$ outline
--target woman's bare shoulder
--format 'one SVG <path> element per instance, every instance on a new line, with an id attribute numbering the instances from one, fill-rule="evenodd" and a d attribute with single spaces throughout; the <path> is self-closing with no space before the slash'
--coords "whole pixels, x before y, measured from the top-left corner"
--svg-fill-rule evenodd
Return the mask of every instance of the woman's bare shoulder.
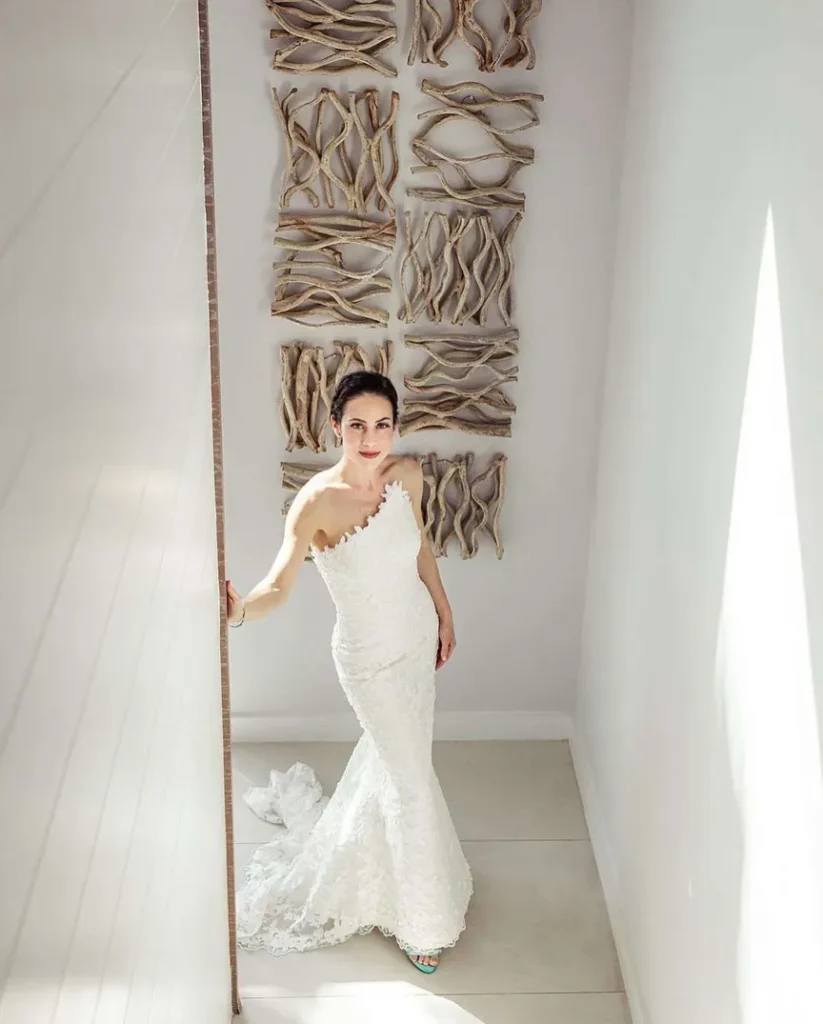
<path id="1" fill-rule="evenodd" d="M 395 456 L 392 461 L 389 468 L 389 472 L 393 478 L 407 486 L 415 486 L 418 482 L 422 481 L 422 467 L 419 460 L 412 456 Z"/>
<path id="2" fill-rule="evenodd" d="M 423 475 L 421 463 L 417 458 L 409 456 L 399 456 L 396 462 L 392 467 L 392 478 L 400 482 L 403 487 L 414 497 L 422 495 L 423 487 Z"/>
<path id="3" fill-rule="evenodd" d="M 322 520 L 326 517 L 335 500 L 339 486 L 338 482 L 332 477 L 329 470 L 325 470 L 318 473 L 303 485 L 293 500 L 291 508 L 294 515 L 300 519 L 310 518 L 315 522 Z"/>

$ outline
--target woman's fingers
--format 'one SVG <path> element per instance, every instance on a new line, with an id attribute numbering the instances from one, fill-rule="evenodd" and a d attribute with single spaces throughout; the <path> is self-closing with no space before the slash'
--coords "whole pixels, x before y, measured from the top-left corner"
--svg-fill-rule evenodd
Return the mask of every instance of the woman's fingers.
<path id="1" fill-rule="evenodd" d="M 438 669 L 445 665 L 452 655 L 455 649 L 456 643 L 452 635 L 448 634 L 441 638 L 438 645 L 438 650 L 436 662 L 436 668 Z"/>
<path id="2" fill-rule="evenodd" d="M 241 606 L 243 600 L 241 596 L 233 586 L 229 580 L 226 580 L 226 587 L 227 615 L 229 620 L 233 620 Z"/>

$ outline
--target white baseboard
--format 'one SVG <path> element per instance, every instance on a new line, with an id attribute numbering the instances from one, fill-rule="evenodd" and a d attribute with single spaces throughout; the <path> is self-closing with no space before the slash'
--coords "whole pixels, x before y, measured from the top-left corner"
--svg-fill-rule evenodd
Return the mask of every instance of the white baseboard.
<path id="1" fill-rule="evenodd" d="M 558 712 L 454 712 L 442 711 L 436 713 L 434 732 L 437 740 L 569 740 L 572 722 L 568 716 Z"/>
<path id="2" fill-rule="evenodd" d="M 570 747 L 588 828 L 606 902 L 613 935 L 621 968 L 632 1024 L 651 1024 L 628 943 L 623 912 L 623 902 L 619 876 L 587 751 L 572 725 L 570 737 Z"/>
<path id="3" fill-rule="evenodd" d="M 570 720 L 567 715 L 556 712 L 467 712 L 443 711 L 437 713 L 435 719 L 435 738 L 439 740 L 567 740 L 570 736 Z M 361 730 L 354 715 L 350 713 L 307 716 L 265 716 L 238 714 L 231 717 L 232 742 L 308 742 L 353 741 L 359 737 Z"/>

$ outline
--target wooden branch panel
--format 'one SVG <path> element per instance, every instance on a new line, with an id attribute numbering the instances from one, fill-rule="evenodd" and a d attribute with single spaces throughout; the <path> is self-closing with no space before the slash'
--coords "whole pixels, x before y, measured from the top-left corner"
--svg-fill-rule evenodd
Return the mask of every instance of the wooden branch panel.
<path id="1" fill-rule="evenodd" d="M 429 357 L 417 374 L 405 376 L 406 389 L 411 396 L 406 395 L 400 426 L 401 435 L 429 429 L 447 429 L 484 436 L 510 437 L 515 406 L 504 390 L 504 385 L 517 380 L 518 367 L 512 363 L 518 352 L 518 331 L 512 330 L 501 334 L 485 337 L 458 335 L 407 336 L 406 345 L 424 350 Z"/>
<path id="2" fill-rule="evenodd" d="M 426 535 L 436 557 L 445 557 L 452 542 L 456 542 L 462 559 L 473 558 L 478 552 L 481 540 L 485 535 L 492 540 L 499 560 L 504 554 L 500 524 L 505 497 L 507 458 L 502 455 L 494 456 L 485 470 L 472 478 L 470 473 L 474 457 L 471 452 L 448 459 L 439 459 L 435 453 L 418 457 L 423 469 L 424 483 L 423 514 Z M 315 474 L 327 467 L 285 462 L 281 464 L 281 483 L 288 496 L 282 511 L 285 515 L 294 496 Z"/>
<path id="3" fill-rule="evenodd" d="M 278 43 L 272 64 L 275 69 L 297 73 L 344 73 L 359 69 L 369 69 L 388 77 L 396 77 L 397 70 L 377 57 L 397 41 L 397 32 L 392 17 L 395 6 L 393 0 L 355 0 L 336 3 L 332 0 L 266 0 L 266 4 L 276 24 L 269 35 Z"/>
<path id="4" fill-rule="evenodd" d="M 281 383 L 279 403 L 279 414 L 286 440 L 286 450 L 308 448 L 315 452 L 325 452 L 330 431 L 330 415 L 332 399 L 339 380 L 348 373 L 358 370 L 369 370 L 388 375 L 391 361 L 391 342 L 387 340 L 375 349 L 373 357 L 362 345 L 355 342 L 335 341 L 331 354 L 321 345 L 292 343 L 281 346 Z"/>
<path id="5" fill-rule="evenodd" d="M 411 167 L 412 174 L 434 174 L 441 187 L 410 188 L 407 195 L 429 201 L 447 202 L 454 201 L 478 208 L 507 207 L 521 209 L 525 206 L 525 195 L 512 187 L 517 171 L 534 162 L 534 150 L 530 147 L 515 144 L 507 139 L 541 123 L 533 105 L 543 100 L 542 95 L 522 92 L 500 93 L 474 81 L 439 87 L 425 79 L 421 91 L 439 102 L 439 106 L 418 115 L 418 119 L 426 121 L 426 125 L 412 142 L 413 153 L 422 162 Z M 451 152 L 445 140 L 454 135 L 453 126 L 467 124 L 485 133 L 491 145 L 490 149 L 469 155 Z M 490 162 L 506 165 L 502 175 L 497 182 L 487 183 L 472 173 L 472 167 Z M 523 119 L 511 126 L 506 115 L 516 111 Z M 437 137 L 445 141 L 438 144 Z"/>
<path id="6" fill-rule="evenodd" d="M 275 244 L 285 249 L 285 258 L 274 264 L 276 280 L 272 314 L 306 326 L 323 326 L 344 324 L 374 327 L 388 325 L 388 311 L 369 303 L 377 296 L 391 292 L 392 285 L 389 277 L 381 271 L 392 253 L 396 237 L 395 220 L 378 223 L 354 217 L 325 215 L 319 216 L 280 215 Z M 371 261 L 371 266 L 361 267 L 364 261 Z"/>
<path id="7" fill-rule="evenodd" d="M 512 327 L 513 240 L 524 215 L 519 211 L 513 213 L 502 228 L 498 225 L 490 212 L 457 210 L 450 212 L 425 213 L 422 223 L 416 226 L 410 211 L 405 212 L 406 251 L 401 265 L 400 278 L 404 304 L 397 316 L 406 323 L 417 323 L 421 320 L 437 323 L 486 325 L 494 309 L 505 327 Z"/>
<path id="8" fill-rule="evenodd" d="M 349 93 L 345 100 L 333 90 L 324 87 L 304 102 L 295 102 L 298 89 L 294 88 L 281 99 L 275 87 L 272 91 L 286 150 L 286 167 L 280 201 L 281 209 L 288 208 L 295 194 L 302 193 L 315 209 L 323 202 L 331 210 L 340 200 L 348 211 L 364 214 L 372 208 L 377 212 L 396 213 L 391 193 L 398 175 L 399 161 L 395 135 L 395 128 L 399 106 L 399 93 L 392 92 L 382 113 L 380 93 L 375 88 Z"/>
<path id="9" fill-rule="evenodd" d="M 536 55 L 530 36 L 531 27 L 542 7 L 542 0 L 499 0 L 499 15 L 494 21 L 491 28 L 487 28 L 476 11 L 480 0 L 414 0 L 414 18 L 408 64 L 424 63 L 447 67 L 449 62 L 444 59 L 444 54 L 458 37 L 473 53 L 481 72 L 493 73 L 502 67 L 516 67 L 524 63 L 527 70 L 532 70 L 536 63 Z"/>

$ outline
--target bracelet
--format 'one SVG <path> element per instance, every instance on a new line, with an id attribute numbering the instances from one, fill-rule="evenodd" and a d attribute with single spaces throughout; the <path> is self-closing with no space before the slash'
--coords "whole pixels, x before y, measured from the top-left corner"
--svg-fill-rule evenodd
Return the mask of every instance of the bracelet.
<path id="1" fill-rule="evenodd" d="M 244 603 L 241 619 L 236 623 L 229 623 L 230 628 L 238 628 L 243 625 L 245 620 L 246 614 L 246 607 Z"/>

